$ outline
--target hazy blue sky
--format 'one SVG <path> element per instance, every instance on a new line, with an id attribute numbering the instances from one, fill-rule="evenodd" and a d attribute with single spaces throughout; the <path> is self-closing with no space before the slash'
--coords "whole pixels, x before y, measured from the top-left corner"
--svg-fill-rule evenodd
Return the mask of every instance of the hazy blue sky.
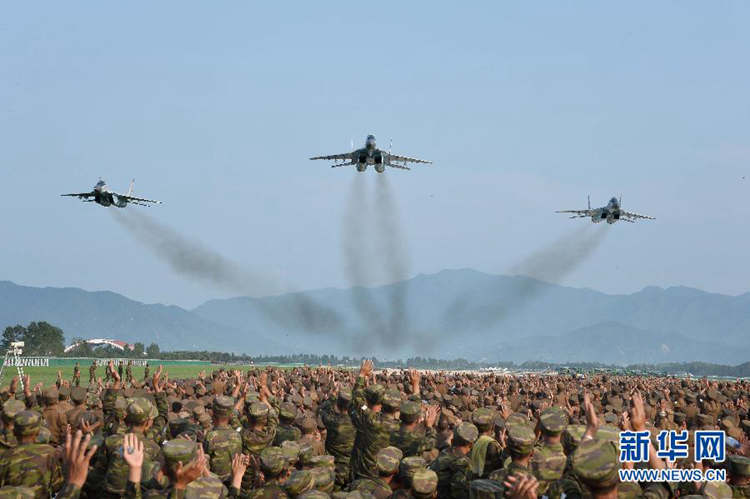
<path id="1" fill-rule="evenodd" d="M 554 210 L 584 207 L 587 193 L 597 205 L 622 193 L 624 208 L 656 216 L 656 222 L 614 225 L 601 247 L 563 283 L 611 292 L 630 292 L 648 285 L 686 285 L 734 295 L 750 291 L 750 64 L 750 2 L 515 2 L 380 2 L 211 2 L 110 2 L 5 3 L 0 28 L 0 167 L 2 174 L 0 278 L 24 284 L 110 289 L 139 300 L 190 306 L 225 293 L 184 279 L 134 241 L 104 208 L 58 197 L 60 193 L 89 189 L 100 176 L 122 191 L 135 176 L 137 193 L 166 201 L 147 213 L 250 268 L 281 272 L 298 287 L 345 286 L 341 249 L 342 220 L 354 172 L 307 160 L 312 155 L 343 152 L 372 132 L 384 146 L 392 136 L 394 152 L 433 159 L 433 167 L 388 172 L 409 248 L 411 274 L 464 266 L 501 274 L 530 253 L 583 223 L 554 214 Z"/>

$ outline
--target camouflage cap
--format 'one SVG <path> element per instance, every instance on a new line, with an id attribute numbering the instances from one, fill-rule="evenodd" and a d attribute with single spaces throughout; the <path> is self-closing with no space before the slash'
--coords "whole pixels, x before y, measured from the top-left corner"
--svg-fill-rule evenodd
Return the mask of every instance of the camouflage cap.
<path id="1" fill-rule="evenodd" d="M 460 445 L 473 444 L 477 440 L 479 432 L 477 428 L 473 423 L 463 422 L 454 429 L 454 445 Z"/>
<path id="2" fill-rule="evenodd" d="M 314 467 L 309 470 L 313 477 L 313 487 L 319 491 L 332 492 L 335 484 L 335 473 L 333 467 Z"/>
<path id="3" fill-rule="evenodd" d="M 6 421 L 13 421 L 16 415 L 20 412 L 26 409 L 25 403 L 19 400 L 13 399 L 9 399 L 4 403 L 2 407 L 3 413 L 3 419 Z"/>
<path id="4" fill-rule="evenodd" d="M 512 424 L 507 432 L 508 446 L 510 451 L 520 455 L 527 455 L 531 453 L 536 442 L 536 434 L 529 424 Z"/>
<path id="5" fill-rule="evenodd" d="M 126 417 L 126 423 L 139 425 L 145 423 L 147 420 L 155 418 L 158 414 L 157 410 L 154 406 L 147 398 L 141 397 L 135 397 L 127 400 Z"/>
<path id="6" fill-rule="evenodd" d="M 365 396 L 368 403 L 373 405 L 381 403 L 385 392 L 385 388 L 379 384 L 374 384 L 367 387 L 365 391 Z"/>
<path id="7" fill-rule="evenodd" d="M 34 487 L 18 486 L 3 486 L 0 490 L 0 499 L 33 499 L 37 497 L 37 492 Z"/>
<path id="8" fill-rule="evenodd" d="M 41 426 L 37 435 L 35 442 L 39 444 L 49 444 L 51 439 L 51 431 L 45 426 Z"/>
<path id="9" fill-rule="evenodd" d="M 603 425 L 598 428 L 596 433 L 595 438 L 599 440 L 606 440 L 612 442 L 619 442 L 619 435 L 620 431 L 619 428 L 609 425 Z M 652 431 L 651 433 L 653 437 L 657 432 Z"/>
<path id="10" fill-rule="evenodd" d="M 283 484 L 283 487 L 287 493 L 294 497 L 311 490 L 314 486 L 314 481 L 313 474 L 308 470 L 295 470 Z"/>
<path id="11" fill-rule="evenodd" d="M 281 443 L 281 449 L 288 463 L 293 466 L 298 462 L 300 454 L 300 445 L 295 441 L 291 440 L 287 440 Z"/>
<path id="12" fill-rule="evenodd" d="M 530 422 L 526 415 L 516 412 L 510 415 L 506 420 L 505 425 L 506 423 L 506 428 L 515 424 L 519 424 L 526 425 Z"/>
<path id="13" fill-rule="evenodd" d="M 352 398 L 352 393 L 350 389 L 346 388 L 341 388 L 339 391 L 337 398 L 340 403 L 347 403 L 351 402 Z"/>
<path id="14" fill-rule="evenodd" d="M 380 475 L 385 476 L 389 476 L 398 473 L 400 461 L 403 455 L 401 450 L 393 446 L 389 446 L 379 451 L 376 456 L 376 466 Z"/>
<path id="15" fill-rule="evenodd" d="M 422 469 L 415 472 L 412 478 L 412 484 L 411 486 L 413 494 L 416 499 L 429 498 L 433 496 L 437 490 L 438 480 L 437 474 L 432 470 L 426 469 Z"/>
<path id="16" fill-rule="evenodd" d="M 413 476 L 417 471 L 426 469 L 426 462 L 422 457 L 416 456 L 409 456 L 402 459 L 399 465 L 399 477 L 404 484 L 411 486 Z"/>
<path id="17" fill-rule="evenodd" d="M 162 450 L 167 464 L 171 466 L 181 463 L 184 465 L 190 462 L 195 457 L 197 450 L 197 444 L 191 440 L 181 439 L 174 439 L 166 442 L 162 445 Z"/>
<path id="18" fill-rule="evenodd" d="M 406 423 L 411 423 L 415 422 L 419 419 L 421 412 L 421 404 L 417 402 L 410 401 L 406 401 L 401 404 L 400 413 L 400 419 Z"/>
<path id="19" fill-rule="evenodd" d="M 725 482 L 717 481 L 710 482 L 705 482 L 702 492 L 703 495 L 697 497 L 713 499 L 722 499 L 734 497 L 732 487 Z"/>
<path id="20" fill-rule="evenodd" d="M 615 484 L 619 480 L 618 473 L 618 454 L 614 443 L 606 440 L 593 439 L 591 440 L 582 441 L 578 448 L 573 455 L 572 462 L 573 471 L 578 478 L 587 485 L 599 488 L 605 488 Z"/>
<path id="21" fill-rule="evenodd" d="M 302 442 L 300 445 L 299 459 L 300 463 L 304 466 L 308 465 L 315 456 L 315 451 L 310 442 Z"/>
<path id="22" fill-rule="evenodd" d="M 394 410 L 399 409 L 402 401 L 400 391 L 393 389 L 389 389 L 383 394 L 382 401 L 382 405 L 387 408 Z"/>
<path id="23" fill-rule="evenodd" d="M 269 475 L 276 476 L 280 474 L 287 466 L 289 462 L 283 450 L 279 447 L 270 446 L 263 449 L 260 454 L 260 462 L 262 470 Z"/>
<path id="24" fill-rule="evenodd" d="M 333 469 L 335 465 L 335 460 L 334 456 L 330 455 L 321 455 L 312 457 L 309 461 L 309 464 L 314 467 L 327 467 Z"/>
<path id="25" fill-rule="evenodd" d="M 714 426 L 715 422 L 715 420 L 713 416 L 709 414 L 698 414 L 697 417 L 699 425 L 703 427 L 710 427 Z"/>
<path id="26" fill-rule="evenodd" d="M 570 455 L 578 447 L 586 430 L 586 426 L 582 425 L 568 425 L 563 432 L 562 437 L 562 442 L 566 455 Z"/>
<path id="27" fill-rule="evenodd" d="M 59 392 L 55 386 L 52 386 L 45 389 L 43 393 L 43 397 L 45 401 L 49 403 L 58 401 L 59 397 Z"/>
<path id="28" fill-rule="evenodd" d="M 305 417 L 302 421 L 300 425 L 300 429 L 301 429 L 303 433 L 307 434 L 312 433 L 317 429 L 317 424 L 314 419 L 310 417 Z"/>
<path id="29" fill-rule="evenodd" d="M 82 404 L 86 400 L 87 392 L 85 388 L 79 386 L 75 386 L 71 391 L 71 399 L 77 404 Z"/>
<path id="30" fill-rule="evenodd" d="M 471 419 L 472 423 L 481 431 L 486 431 L 492 427 L 494 424 L 495 413 L 491 409 L 482 407 L 477 409 L 472 412 Z"/>
<path id="31" fill-rule="evenodd" d="M 750 458 L 738 455 L 733 455 L 728 457 L 729 463 L 730 471 L 733 476 L 744 477 L 750 477 Z"/>
<path id="32" fill-rule="evenodd" d="M 27 436 L 32 435 L 38 432 L 41 426 L 42 417 L 38 412 L 29 410 L 24 410 L 17 413 L 14 418 L 14 434 L 17 436 Z"/>
<path id="33" fill-rule="evenodd" d="M 269 412 L 269 408 L 265 403 L 259 402 L 252 402 L 248 409 L 248 413 L 249 417 L 257 419 L 262 418 L 267 416 Z"/>
<path id="34" fill-rule="evenodd" d="M 545 409 L 540 416 L 540 423 L 541 427 L 546 433 L 555 434 L 559 434 L 568 426 L 568 415 L 562 408 L 556 406 Z"/>
<path id="35" fill-rule="evenodd" d="M 127 399 L 121 396 L 117 396 L 114 403 L 114 411 L 117 417 L 124 418 L 126 414 L 127 406 L 128 404 Z"/>
<path id="36" fill-rule="evenodd" d="M 297 407 L 293 403 L 289 402 L 285 402 L 280 404 L 279 411 L 279 419 L 284 422 L 289 422 L 294 421 L 297 416 Z"/>
<path id="37" fill-rule="evenodd" d="M 685 422 L 686 422 L 686 414 L 681 412 L 675 412 L 673 415 L 673 419 L 676 424 L 680 425 Z"/>

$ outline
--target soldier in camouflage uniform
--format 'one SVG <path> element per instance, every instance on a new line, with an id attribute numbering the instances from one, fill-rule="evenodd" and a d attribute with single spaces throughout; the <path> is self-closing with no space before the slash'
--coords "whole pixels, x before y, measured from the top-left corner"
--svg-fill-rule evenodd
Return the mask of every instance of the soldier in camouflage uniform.
<path id="1" fill-rule="evenodd" d="M 72 383 L 75 387 L 80 386 L 80 377 L 81 375 L 79 362 L 76 362 L 74 366 Z"/>
<path id="2" fill-rule="evenodd" d="M 750 498 L 750 461 L 747 457 L 736 455 L 728 457 L 730 467 L 729 468 L 729 484 L 732 490 L 732 497 L 737 498 Z"/>
<path id="3" fill-rule="evenodd" d="M 320 407 L 321 418 L 326 428 L 326 434 L 325 447 L 326 453 L 334 457 L 336 478 L 336 486 L 341 489 L 350 479 L 350 460 L 354 444 L 356 432 L 349 413 L 349 408 L 351 401 L 351 392 L 346 389 L 340 389 L 334 404 L 329 401 L 324 402 Z"/>
<path id="4" fill-rule="evenodd" d="M 425 418 L 424 425 L 419 424 L 419 420 L 422 414 L 422 408 L 420 402 L 406 401 L 401 404 L 399 416 L 401 421 L 398 431 L 391 435 L 391 444 L 401 449 L 405 456 L 422 456 L 426 453 L 437 447 L 437 435 L 434 428 L 439 412 L 439 406 L 432 406 L 428 408 Z"/>
<path id="5" fill-rule="evenodd" d="M 294 441 L 298 440 L 302 437 L 302 433 L 298 427 L 294 425 L 294 422 L 297 417 L 297 407 L 292 403 L 286 402 L 279 405 L 279 423 L 274 441 L 274 446 L 279 446 L 285 441 L 290 440 Z"/>
<path id="6" fill-rule="evenodd" d="M 105 477 L 101 493 L 101 497 L 117 497 L 125 493 L 128 480 L 128 467 L 123 457 L 123 443 L 125 435 L 121 434 L 115 434 L 106 438 L 101 455 L 97 457 L 97 461 L 94 467 L 96 473 Z M 143 445 L 146 460 L 164 465 L 164 456 L 158 444 L 146 435 L 158 413 L 157 409 L 148 399 L 141 397 L 135 397 L 127 401 L 125 422 L 128 426 L 128 432 L 134 434 Z"/>
<path id="7" fill-rule="evenodd" d="M 468 486 L 471 479 L 471 463 L 468 456 L 474 443 L 478 437 L 478 429 L 471 423 L 461 423 L 454 430 L 451 446 L 442 450 L 430 467 L 437 474 L 438 480 L 437 490 L 439 497 L 458 499 L 468 497 Z"/>
<path id="8" fill-rule="evenodd" d="M 568 425 L 568 416 L 560 407 L 551 407 L 542 412 L 539 419 L 538 428 L 541 433 L 541 439 L 535 448 L 531 462 L 531 470 L 539 482 L 538 493 L 543 495 L 551 483 L 561 479 L 566 465 L 566 458 L 561 441 L 562 433 Z"/>
<path id="9" fill-rule="evenodd" d="M 389 498 L 393 492 L 391 486 L 398 471 L 400 462 L 403 456 L 402 452 L 396 447 L 390 446 L 380 450 L 376 456 L 376 467 L 378 476 L 374 478 L 361 478 L 354 481 L 351 485 L 350 490 L 354 490 L 367 492 L 377 499 L 382 499 Z"/>
<path id="10" fill-rule="evenodd" d="M 59 445 L 61 441 L 60 439 L 63 431 L 67 423 L 65 419 L 65 412 L 64 408 L 60 406 L 59 399 L 59 392 L 57 388 L 53 387 L 49 387 L 44 391 L 43 396 L 46 405 L 42 412 L 44 418 L 50 431 L 50 443 L 53 445 Z"/>
<path id="11" fill-rule="evenodd" d="M 507 443 L 511 461 L 509 465 L 502 469 L 494 471 L 489 475 L 489 479 L 496 482 L 499 486 L 503 486 L 508 476 L 512 476 L 521 474 L 532 475 L 530 465 L 536 439 L 536 435 L 533 429 L 526 423 L 514 423 L 509 426 L 507 433 Z"/>
<path id="12" fill-rule="evenodd" d="M 17 413 L 14 419 L 14 434 L 18 442 L 16 447 L 6 450 L 0 458 L 0 487 L 13 486 L 31 487 L 34 491 L 34 498 L 48 498 L 53 496 L 63 485 L 62 471 L 54 449 L 51 445 L 35 443 L 41 428 L 42 418 L 38 412 L 25 410 Z"/>
<path id="13" fill-rule="evenodd" d="M 26 409 L 25 405 L 22 401 L 14 399 L 8 399 L 3 405 L 2 419 L 3 427 L 0 431 L 0 450 L 16 447 L 18 442 L 14 433 L 14 419 L 17 414 Z"/>
<path id="14" fill-rule="evenodd" d="M 472 412 L 472 421 L 479 431 L 480 435 L 472 447 L 471 455 L 469 456 L 472 466 L 473 479 L 487 478 L 492 471 L 500 469 L 503 465 L 502 456 L 503 450 L 499 443 L 494 439 L 495 414 L 490 408 L 478 408 Z"/>
<path id="15" fill-rule="evenodd" d="M 290 498 L 296 498 L 305 494 L 313 490 L 315 484 L 312 472 L 308 470 L 295 470 L 290 474 L 288 479 L 283 484 L 284 489 Z"/>
<path id="16" fill-rule="evenodd" d="M 94 385 L 96 382 L 96 374 L 97 366 L 96 361 L 92 361 L 92 362 L 89 368 L 89 385 Z"/>
<path id="17" fill-rule="evenodd" d="M 74 405 L 72 409 L 68 410 L 65 414 L 66 422 L 77 429 L 79 426 L 81 417 L 86 410 L 86 390 L 80 386 L 76 386 L 71 391 L 71 399 Z"/>
<path id="18" fill-rule="evenodd" d="M 377 477 L 375 458 L 378 451 L 389 445 L 391 432 L 397 430 L 398 422 L 395 418 L 395 411 L 386 413 L 382 412 L 385 390 L 383 386 L 376 384 L 366 387 L 366 381 L 372 373 L 372 361 L 364 360 L 354 387 L 350 412 L 351 419 L 357 431 L 350 463 L 352 475 L 352 479 Z M 391 403 L 400 407 L 400 402 L 396 402 L 393 396 L 389 398 Z"/>
<path id="19" fill-rule="evenodd" d="M 235 402 L 233 398 L 226 396 L 217 396 L 213 403 L 213 415 L 214 427 L 205 436 L 205 447 L 211 470 L 226 484 L 232 475 L 232 460 L 235 455 L 242 453 L 242 439 L 239 433 L 233 428 L 228 425 L 234 408 Z"/>
<path id="20" fill-rule="evenodd" d="M 148 362 L 145 363 L 144 372 L 144 379 L 147 380 L 149 379 L 150 373 L 150 367 Z"/>
<path id="21" fill-rule="evenodd" d="M 416 499 L 432 499 L 437 497 L 437 491 L 438 479 L 437 475 L 433 470 L 423 469 L 415 472 L 412 478 L 412 482 L 410 492 L 410 497 Z"/>
<path id="22" fill-rule="evenodd" d="M 265 372 L 261 377 L 260 386 L 259 401 L 250 402 L 247 406 L 247 422 L 241 433 L 243 453 L 250 456 L 258 456 L 262 450 L 271 445 L 275 437 L 278 423 L 278 416 L 276 411 L 269 402 L 270 392 L 266 383 L 266 377 Z M 242 494 L 248 494 L 255 480 L 253 469 L 248 469 L 242 481 Z"/>
<path id="23" fill-rule="evenodd" d="M 166 469 L 170 478 L 169 497 L 225 498 L 229 496 L 229 492 L 220 479 L 214 474 L 209 472 L 206 459 L 199 444 L 188 440 L 178 439 L 165 442 L 162 448 L 165 460 Z"/>
<path id="24" fill-rule="evenodd" d="M 130 384 L 133 380 L 132 367 L 132 360 L 129 360 L 126 367 L 126 381 Z"/>
<path id="25" fill-rule="evenodd" d="M 573 470 L 577 477 L 586 487 L 592 498 L 607 497 L 616 497 L 619 483 L 619 477 L 618 472 L 619 468 L 617 447 L 614 442 L 597 439 L 583 440 L 573 456 Z M 668 484 L 654 483 L 649 485 L 642 493 L 636 496 L 648 499 L 667 499 L 672 497 L 672 492 Z M 652 447 L 651 452 L 656 451 Z"/>
<path id="26" fill-rule="evenodd" d="M 242 497 L 261 498 L 281 498 L 288 497 L 281 484 L 288 478 L 289 474 L 288 462 L 282 450 L 277 447 L 267 447 L 260 451 L 258 456 L 260 467 L 264 481 L 261 488 L 253 487 L 255 490 Z M 259 475 L 253 473 L 254 478 Z M 253 486 L 258 485 L 253 482 Z"/>

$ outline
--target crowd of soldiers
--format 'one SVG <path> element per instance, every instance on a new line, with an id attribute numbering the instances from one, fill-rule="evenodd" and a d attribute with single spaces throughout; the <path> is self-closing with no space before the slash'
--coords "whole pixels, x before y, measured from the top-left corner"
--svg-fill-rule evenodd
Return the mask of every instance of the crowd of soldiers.
<path id="1" fill-rule="evenodd" d="M 91 367 L 88 387 L 80 387 L 80 366 L 75 366 L 72 382 L 59 377 L 55 386 L 32 386 L 28 375 L 0 391 L 2 402 L 0 441 L 0 497 L 111 498 L 115 497 L 406 498 L 590 498 L 750 497 L 749 383 L 686 379 L 613 376 L 525 375 L 461 372 L 374 371 L 372 362 L 365 360 L 357 370 L 320 368 L 218 370 L 189 379 L 171 379 L 161 366 L 141 380 L 111 362 L 106 366 L 106 381 L 95 377 L 96 366 Z M 652 440 L 648 463 L 620 463 L 618 451 L 618 432 L 650 430 L 653 437 L 660 429 L 722 429 L 738 444 L 728 447 L 724 462 L 659 459 Z M 727 482 L 619 482 L 619 469 L 636 466 L 658 469 L 673 468 L 726 469 Z"/>

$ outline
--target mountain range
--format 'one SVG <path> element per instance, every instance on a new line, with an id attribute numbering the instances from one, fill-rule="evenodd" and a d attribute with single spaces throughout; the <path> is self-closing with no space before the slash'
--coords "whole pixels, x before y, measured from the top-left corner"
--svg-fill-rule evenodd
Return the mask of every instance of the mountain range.
<path id="1" fill-rule="evenodd" d="M 493 361 L 541 360 L 558 362 L 591 361 L 616 364 L 700 361 L 735 364 L 750 360 L 750 293 L 732 297 L 684 287 L 648 287 L 635 293 L 616 295 L 548 283 L 521 276 L 499 276 L 464 269 L 443 271 L 380 287 L 341 289 L 329 288 L 262 298 L 243 297 L 211 300 L 191 310 L 173 306 L 141 303 L 109 291 L 90 292 L 74 288 L 44 288 L 23 286 L 0 280 L 0 327 L 44 320 L 64 329 L 68 341 L 74 337 L 107 337 L 131 342 L 158 343 L 163 350 L 211 350 L 253 354 L 306 352 L 345 355 L 376 355 L 382 358 L 401 358 L 413 355 Z"/>

